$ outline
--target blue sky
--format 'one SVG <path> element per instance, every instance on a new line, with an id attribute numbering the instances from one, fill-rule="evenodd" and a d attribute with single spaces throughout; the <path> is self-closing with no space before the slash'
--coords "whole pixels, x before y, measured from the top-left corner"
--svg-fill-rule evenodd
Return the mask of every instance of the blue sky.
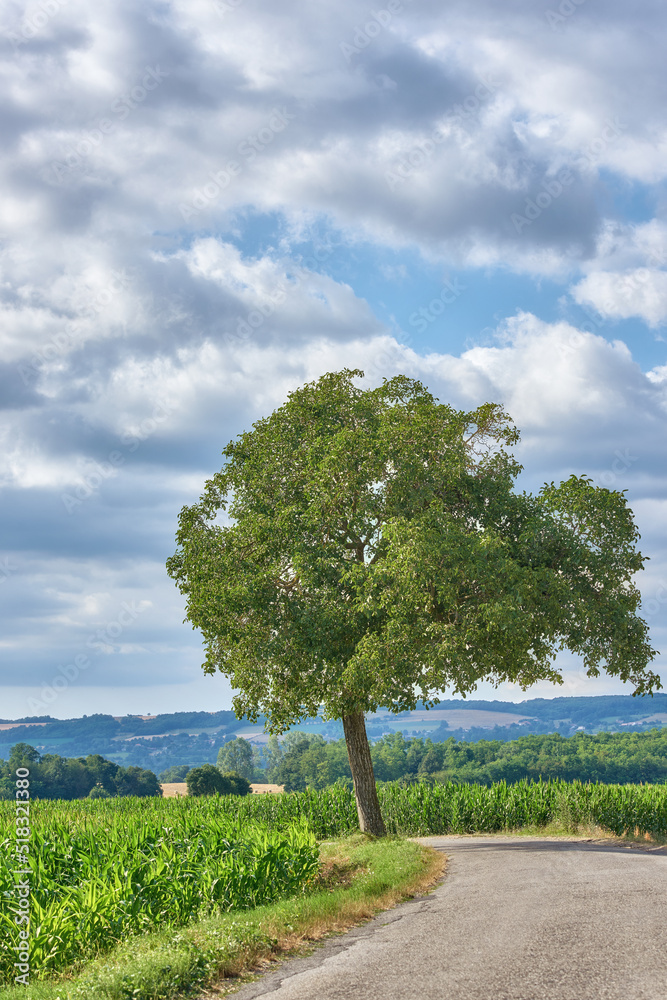
<path id="1" fill-rule="evenodd" d="M 183 601 L 164 571 L 181 506 L 196 499 L 230 439 L 282 403 L 291 389 L 333 369 L 361 367 L 370 386 L 398 372 L 423 380 L 440 399 L 467 408 L 488 400 L 503 402 L 522 431 L 523 488 L 585 472 L 601 485 L 627 490 L 650 562 L 638 579 L 655 648 L 667 651 L 667 287 L 665 14 L 658 2 L 544 5 L 397 0 L 372 8 L 362 1 L 183 0 L 8 4 L 0 16 L 2 58 L 0 232 L 2 534 L 0 548 L 2 717 L 229 708 L 227 681 L 202 675 L 200 639 L 183 620 Z M 477 695 L 506 698 L 623 692 L 611 679 L 588 680 L 574 659 L 562 656 L 564 686 L 480 688 Z M 656 664 L 667 681 L 666 651 Z"/>

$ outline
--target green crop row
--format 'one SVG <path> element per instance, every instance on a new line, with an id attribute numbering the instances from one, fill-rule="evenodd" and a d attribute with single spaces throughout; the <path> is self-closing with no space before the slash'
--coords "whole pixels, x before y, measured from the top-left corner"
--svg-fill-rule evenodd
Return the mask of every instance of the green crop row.
<path id="1" fill-rule="evenodd" d="M 30 966 L 41 974 L 62 970 L 109 947 L 121 939 L 162 926 L 179 926 L 210 912 L 252 908 L 305 890 L 318 874 L 319 856 L 316 840 L 303 821 L 280 831 L 269 830 L 265 824 L 241 822 L 220 807 L 220 800 L 212 799 L 181 805 L 182 800 L 160 801 L 161 809 L 143 809 L 146 799 L 33 803 L 29 861 L 30 907 Z M 5 904 L 0 913 L 0 981 L 13 982 L 20 929 L 16 922 L 17 880 L 13 839 L 4 822 L 7 810 L 3 810 L 3 832 L 0 847 L 0 893 Z"/>

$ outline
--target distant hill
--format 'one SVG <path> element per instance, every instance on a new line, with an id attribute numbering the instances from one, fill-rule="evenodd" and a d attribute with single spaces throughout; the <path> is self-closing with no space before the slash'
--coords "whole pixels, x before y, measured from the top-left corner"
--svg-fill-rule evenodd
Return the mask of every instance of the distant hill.
<path id="1" fill-rule="evenodd" d="M 43 753 L 52 752 L 71 758 L 97 753 L 119 764 L 149 768 L 157 773 L 173 765 L 215 763 L 220 745 L 239 734 L 257 743 L 266 742 L 262 719 L 255 725 L 236 717 L 230 709 L 216 712 L 180 712 L 150 716 L 115 716 L 98 714 L 60 721 L 49 716 L 0 720 L 0 758 L 8 759 L 11 746 L 19 742 L 29 743 Z M 482 739 L 512 740 L 521 735 L 559 733 L 569 735 L 577 731 L 588 733 L 638 731 L 667 724 L 667 694 L 657 694 L 649 698 L 624 695 L 529 699 L 520 703 L 472 699 L 446 699 L 429 711 L 419 704 L 414 712 L 393 714 L 383 710 L 367 719 L 369 739 L 375 740 L 388 733 L 400 731 L 441 741 L 450 737 L 471 741 Z M 323 735 L 327 739 L 342 738 L 342 724 L 318 718 L 302 721 L 292 728 Z"/>

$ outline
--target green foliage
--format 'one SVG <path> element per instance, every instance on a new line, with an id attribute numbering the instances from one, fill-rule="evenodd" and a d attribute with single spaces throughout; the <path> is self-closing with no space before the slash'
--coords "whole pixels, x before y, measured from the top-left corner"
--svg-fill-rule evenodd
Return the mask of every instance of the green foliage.
<path id="1" fill-rule="evenodd" d="M 567 739 L 557 734 L 523 736 L 511 742 L 498 740 L 458 741 L 452 738 L 440 743 L 416 737 L 407 739 L 400 732 L 387 735 L 370 746 L 375 778 L 380 782 L 397 781 L 410 782 L 428 779 L 490 785 L 501 780 L 511 783 L 524 779 L 553 779 L 592 781 L 620 784 L 646 782 L 667 784 L 667 727 L 644 733 L 600 733 L 593 735 L 577 734 Z M 323 788 L 351 777 L 344 740 L 326 743 L 306 736 L 286 754 L 272 773 L 272 780 L 285 785 L 285 791 Z"/>
<path id="2" fill-rule="evenodd" d="M 282 825 L 281 833 L 261 823 L 237 819 L 234 807 L 220 807 L 232 797 L 183 799 L 129 798 L 114 801 L 44 802 L 33 813 L 28 863 L 30 867 L 31 965 L 33 976 L 44 976 L 108 949 L 117 941 L 163 926 L 177 927 L 212 912 L 245 909 L 305 891 L 310 886 L 318 870 L 319 854 L 314 838 L 302 823 Z M 13 899 L 15 884 L 14 866 L 13 804 L 0 802 L 0 899 Z M 8 907 L 0 913 L 0 981 L 13 982 L 19 930 Z M 241 804 L 253 798 L 233 800 Z"/>
<path id="3" fill-rule="evenodd" d="M 40 754 L 35 748 L 28 744 L 20 742 L 12 747 L 9 760 L 9 766 L 13 772 L 20 767 L 28 767 L 40 761 Z"/>
<path id="4" fill-rule="evenodd" d="M 250 782 L 254 776 L 253 752 L 252 744 L 247 740 L 239 737 L 224 744 L 219 750 L 217 760 L 217 767 L 222 771 L 232 771 L 244 777 Z"/>
<path id="5" fill-rule="evenodd" d="M 231 789 L 231 794 L 235 795 L 244 796 L 252 793 L 251 783 L 243 776 L 234 771 L 223 772 L 222 776 L 230 783 Z"/>
<path id="6" fill-rule="evenodd" d="M 283 785 L 287 792 L 304 790 L 306 787 L 320 789 L 333 784 L 340 779 L 351 778 L 347 749 L 344 740 L 326 743 L 320 735 L 289 732 L 283 742 L 283 753 L 277 764 L 270 772 L 271 780 Z"/>
<path id="7" fill-rule="evenodd" d="M 215 912 L 175 929 L 168 926 L 130 937 L 105 954 L 86 962 L 82 969 L 47 982 L 35 979 L 27 986 L 0 989 L 0 997 L 17 1000 L 172 1000 L 214 993 L 224 977 L 228 980 L 257 966 L 264 959 L 276 953 L 276 944 L 297 934 L 304 940 L 338 926 L 341 915 L 364 908 L 370 912 L 385 908 L 387 893 L 411 895 L 431 866 L 419 844 L 402 839 L 370 839 L 357 835 L 322 846 L 320 854 L 333 863 L 332 878 L 310 890 L 244 911 Z M 334 872 L 342 872 L 346 880 L 337 885 Z"/>
<path id="8" fill-rule="evenodd" d="M 108 791 L 98 782 L 91 790 L 88 795 L 88 799 L 107 799 L 111 797 Z"/>
<path id="9" fill-rule="evenodd" d="M 518 682 L 524 689 L 539 680 L 562 681 L 552 661 L 563 646 L 581 656 L 590 677 L 603 669 L 645 692 L 662 685 L 647 665 L 656 654 L 648 644 L 646 624 L 636 614 L 641 596 L 632 579 L 645 560 L 634 548 L 639 535 L 623 494 L 594 486 L 585 476 L 546 486 L 536 497 L 512 491 L 520 467 L 507 450 L 518 441 L 518 432 L 500 406 L 489 403 L 467 413 L 438 402 L 421 383 L 399 375 L 373 390 L 357 389 L 352 382 L 362 371 L 330 373 L 290 394 L 287 403 L 224 448 L 226 466 L 208 481 L 200 502 L 181 511 L 175 552 L 167 569 L 187 598 L 187 618 L 204 633 L 207 672 L 223 671 L 237 690 L 235 711 L 252 719 L 264 712 L 272 732 L 281 732 L 299 719 L 320 713 L 331 719 L 384 706 L 397 712 L 434 699 L 437 691 L 470 692 L 480 680 Z M 230 523 L 219 523 L 223 511 Z"/>
<path id="10" fill-rule="evenodd" d="M 159 774 L 158 779 L 161 783 L 177 783 L 184 782 L 191 766 L 187 764 L 181 765 L 174 765 L 166 769 Z"/>
<path id="11" fill-rule="evenodd" d="M 589 823 L 600 826 L 620 836 L 635 831 L 661 836 L 667 835 L 667 788 L 652 786 L 621 786 L 558 781 L 532 782 L 522 780 L 512 785 L 500 782 L 491 786 L 443 784 L 387 785 L 379 790 L 383 816 L 389 832 L 421 836 L 454 833 L 491 832 L 528 826 L 544 826 L 559 819 L 568 823 Z"/>
<path id="12" fill-rule="evenodd" d="M 439 780 L 455 780 L 489 785 L 500 780 L 514 782 L 523 779 L 554 779 L 592 781 L 614 784 L 630 784 L 644 782 L 667 784 L 667 729 L 655 729 L 647 733 L 600 733 L 593 735 L 579 733 L 567 739 L 555 734 L 540 736 L 525 736 L 511 742 L 481 740 L 476 743 L 448 741 L 441 745 L 441 766 L 428 769 Z"/>
<path id="13" fill-rule="evenodd" d="M 232 784 L 228 777 L 224 776 L 217 767 L 210 764 L 206 764 L 193 768 L 187 773 L 186 780 L 188 796 L 195 796 L 228 795 L 232 794 Z"/>
<path id="14" fill-rule="evenodd" d="M 30 799 L 64 799 L 69 800 L 87 797 L 96 786 L 100 786 L 109 796 L 162 796 L 161 790 L 156 776 L 152 771 L 134 766 L 123 767 L 94 753 L 84 758 L 65 758 L 55 754 L 40 754 L 34 747 L 21 743 L 12 748 L 9 763 L 0 762 L 0 798 L 15 798 L 14 774 L 17 767 L 26 766 L 30 771 Z"/>

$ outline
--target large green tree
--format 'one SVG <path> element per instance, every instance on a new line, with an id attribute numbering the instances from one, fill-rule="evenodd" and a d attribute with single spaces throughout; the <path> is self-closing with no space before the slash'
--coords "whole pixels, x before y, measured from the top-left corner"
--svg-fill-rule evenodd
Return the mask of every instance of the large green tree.
<path id="1" fill-rule="evenodd" d="M 524 689 L 539 680 L 563 682 L 553 660 L 565 646 L 580 656 L 590 677 L 604 669 L 646 693 L 661 684 L 647 666 L 655 654 L 647 640 L 647 626 L 637 615 L 639 595 L 632 579 L 645 560 L 636 549 L 638 533 L 623 493 L 595 487 L 589 478 L 573 476 L 559 486 L 547 485 L 535 496 L 515 492 L 514 482 L 521 468 L 510 452 L 519 434 L 502 407 L 489 402 L 468 413 L 438 402 L 421 383 L 400 375 L 369 391 L 353 384 L 364 372 L 345 369 L 291 392 L 286 403 L 224 448 L 225 466 L 208 481 L 199 502 L 180 511 L 176 553 L 167 561 L 168 571 L 187 598 L 187 618 L 203 633 L 207 652 L 204 671 L 225 673 L 237 691 L 234 709 L 254 720 L 263 712 L 270 732 L 281 733 L 294 722 L 322 711 L 326 718 L 342 719 L 362 830 L 383 834 L 364 716 L 382 705 L 399 713 L 448 688 L 465 696 L 481 680 L 516 682 Z"/>
<path id="2" fill-rule="evenodd" d="M 219 750 L 217 758 L 217 766 L 222 772 L 233 771 L 250 781 L 254 778 L 253 749 L 252 744 L 241 736 L 224 744 Z"/>

